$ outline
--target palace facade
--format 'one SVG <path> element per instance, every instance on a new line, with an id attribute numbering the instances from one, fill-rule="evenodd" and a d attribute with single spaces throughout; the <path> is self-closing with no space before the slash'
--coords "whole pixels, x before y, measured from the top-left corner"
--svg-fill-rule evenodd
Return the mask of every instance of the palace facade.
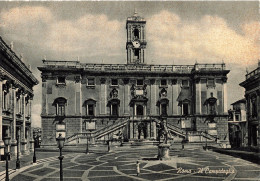
<path id="1" fill-rule="evenodd" d="M 258 63 L 258 67 L 254 70 L 251 72 L 246 74 L 246 80 L 239 84 L 243 87 L 245 88 L 245 94 L 247 109 L 248 130 L 248 146 L 255 147 L 259 149 L 260 145 L 260 94 L 260 60 Z"/>
<path id="2" fill-rule="evenodd" d="M 248 124 L 246 114 L 246 100 L 247 99 L 243 98 L 231 104 L 233 108 L 228 111 L 229 113 L 229 122 L 228 120 L 229 126 L 229 134 L 230 144 L 232 148 L 235 147 L 243 147 L 247 146 L 248 142 Z"/>
<path id="3" fill-rule="evenodd" d="M 9 148 L 8 148 L 11 153 L 11 156 L 17 154 L 17 144 L 19 147 L 19 152 L 21 151 L 22 154 L 26 154 L 32 149 L 33 149 L 32 145 L 33 141 L 31 131 L 31 111 L 33 95 L 33 86 L 37 85 L 39 81 L 35 78 L 30 70 L 15 53 L 12 49 L 12 45 L 9 47 L 0 36 L 0 104 L 0 149 L 1 159 L 4 155 L 4 143 L 3 141 L 4 137 L 11 137 L 11 144 Z M 19 139 L 17 139 L 17 135 L 19 135 Z"/>
<path id="4" fill-rule="evenodd" d="M 122 133 L 124 141 L 147 140 L 158 140 L 158 126 L 161 121 L 165 121 L 168 129 L 175 141 L 185 139 L 191 142 L 203 142 L 207 140 L 214 142 L 221 143 L 225 146 L 229 144 L 228 131 L 227 88 L 227 74 L 229 73 L 224 64 L 167 65 L 152 65 L 146 63 L 146 47 L 147 43 L 146 39 L 145 20 L 136 14 L 131 17 L 127 18 L 126 25 L 127 36 L 126 37 L 126 53 L 127 59 L 126 64 L 96 64 L 82 63 L 78 61 L 61 61 L 43 60 L 43 65 L 37 68 L 41 71 L 42 81 L 42 145 L 55 144 L 56 132 L 56 124 L 64 123 L 66 128 L 66 143 L 81 143 L 89 135 L 95 141 L 106 140 L 111 139 L 114 135 Z"/>

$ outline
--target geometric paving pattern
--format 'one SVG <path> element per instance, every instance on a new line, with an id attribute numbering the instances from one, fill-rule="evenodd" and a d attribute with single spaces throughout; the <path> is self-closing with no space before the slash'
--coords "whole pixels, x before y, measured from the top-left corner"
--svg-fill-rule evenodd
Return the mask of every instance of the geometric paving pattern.
<path id="1" fill-rule="evenodd" d="M 182 150 L 174 149 L 170 151 L 171 160 L 167 161 L 160 161 L 156 160 L 157 154 L 158 152 L 157 147 L 153 147 L 124 148 L 117 148 L 111 152 L 100 151 L 96 153 L 87 154 L 81 153 L 77 153 L 67 154 L 63 160 L 63 166 L 64 180 L 73 181 L 75 180 L 106 181 L 144 180 L 181 180 L 185 181 L 194 180 L 202 181 L 207 180 L 260 180 L 260 166 L 256 164 L 234 157 L 210 151 L 205 151 L 201 149 L 188 149 Z M 12 180 L 20 180 L 24 181 L 29 180 L 41 180 L 46 181 L 59 180 L 59 161 L 57 158 L 51 159 L 46 157 L 46 161 L 42 160 L 39 164 L 31 167 L 15 176 Z M 136 170 L 136 161 L 139 161 L 140 173 L 137 177 Z"/>

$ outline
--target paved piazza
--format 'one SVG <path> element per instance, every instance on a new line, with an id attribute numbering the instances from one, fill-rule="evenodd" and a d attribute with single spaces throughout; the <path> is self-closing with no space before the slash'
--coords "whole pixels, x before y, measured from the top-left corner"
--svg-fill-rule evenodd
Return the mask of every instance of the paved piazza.
<path id="1" fill-rule="evenodd" d="M 78 153 L 74 153 L 66 154 L 63 161 L 64 175 L 64 180 L 72 181 L 75 180 L 85 180 L 96 181 L 100 180 L 111 181 L 120 180 L 118 181 L 131 180 L 183 180 L 187 181 L 192 180 L 260 180 L 260 166 L 256 164 L 234 157 L 196 148 L 183 150 L 177 149 L 173 149 L 170 151 L 171 161 L 160 161 L 156 160 L 157 152 L 157 147 L 139 147 L 131 148 L 122 147 L 114 148 L 112 152 L 105 152 L 106 148 L 105 146 L 103 150 L 94 151 L 90 154 Z M 12 178 L 12 180 L 42 180 L 46 181 L 59 180 L 59 161 L 56 156 L 39 160 L 37 164 L 21 172 Z M 137 167 L 136 165 L 137 159 L 140 163 L 140 173 L 137 177 L 136 171 Z"/>

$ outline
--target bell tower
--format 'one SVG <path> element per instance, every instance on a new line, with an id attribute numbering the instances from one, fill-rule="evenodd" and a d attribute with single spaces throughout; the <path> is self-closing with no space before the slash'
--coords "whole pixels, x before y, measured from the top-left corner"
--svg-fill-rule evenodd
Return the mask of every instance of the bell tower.
<path id="1" fill-rule="evenodd" d="M 145 27 L 146 23 L 145 19 L 138 16 L 137 12 L 135 11 L 134 15 L 130 17 L 128 17 L 126 22 L 127 36 L 126 48 L 127 52 L 127 64 L 144 64 L 145 62 L 145 52 L 147 41 L 146 43 L 145 36 Z"/>

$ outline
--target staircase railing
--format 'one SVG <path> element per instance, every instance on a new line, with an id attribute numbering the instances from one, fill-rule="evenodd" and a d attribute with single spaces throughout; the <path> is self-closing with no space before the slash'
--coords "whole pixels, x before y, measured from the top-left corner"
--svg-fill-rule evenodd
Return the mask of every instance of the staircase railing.
<path id="1" fill-rule="evenodd" d="M 214 136 L 202 131 L 198 132 L 203 136 L 212 140 L 217 140 L 218 139 L 217 136 Z"/>
<path id="2" fill-rule="evenodd" d="M 169 123 L 167 123 L 167 127 L 169 130 L 174 132 L 180 135 L 185 137 L 189 135 L 192 135 L 193 132 L 191 131 L 187 131 L 180 128 Z M 202 131 L 195 131 L 196 134 L 215 141 L 218 139 L 217 136 L 214 136 Z M 160 123 L 159 122 L 156 118 L 155 121 L 156 123 Z"/>
<path id="3" fill-rule="evenodd" d="M 186 131 L 178 127 L 171 124 L 167 123 L 167 125 L 166 125 L 169 130 L 172 131 L 177 134 L 185 137 L 186 135 Z M 158 124 L 161 123 L 156 119 L 153 120 Z"/>
<path id="4" fill-rule="evenodd" d="M 128 121 L 129 120 L 125 120 L 121 121 L 116 123 L 117 124 L 112 124 L 107 126 L 103 128 L 92 132 L 80 133 L 75 133 L 75 134 L 68 137 L 67 136 L 66 142 L 68 143 L 75 140 L 75 139 L 82 138 L 91 137 L 98 138 L 102 137 L 102 136 L 110 133 L 115 131 L 115 130 L 120 128 L 126 125 Z"/>
<path id="5" fill-rule="evenodd" d="M 176 126 L 172 125 L 168 123 L 167 124 L 167 128 L 176 133 L 176 132 L 180 134 L 178 135 L 185 136 L 186 136 L 187 132 L 186 134 L 186 131 Z"/>
<path id="6" fill-rule="evenodd" d="M 87 138 L 93 137 L 93 132 L 88 132 L 84 133 L 77 133 L 73 135 L 66 138 L 66 142 L 68 143 L 75 140 L 76 139 L 81 138 L 85 138 L 89 137 Z"/>
<path id="7" fill-rule="evenodd" d="M 128 120 L 124 120 L 122 121 L 121 121 L 115 124 L 110 125 L 96 131 L 93 136 L 96 138 L 102 137 L 102 136 L 110 133 L 115 131 L 117 129 L 124 126 L 128 123 Z"/>

